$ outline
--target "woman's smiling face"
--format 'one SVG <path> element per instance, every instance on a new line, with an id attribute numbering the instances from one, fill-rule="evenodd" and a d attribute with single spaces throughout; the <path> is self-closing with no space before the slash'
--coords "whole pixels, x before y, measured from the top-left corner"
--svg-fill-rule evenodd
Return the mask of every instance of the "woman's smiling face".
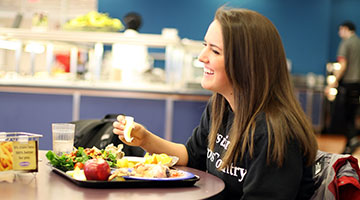
<path id="1" fill-rule="evenodd" d="M 224 52 L 221 26 L 217 20 L 214 20 L 210 25 L 204 39 L 204 47 L 199 56 L 199 60 L 204 64 L 204 72 L 201 84 L 204 89 L 210 90 L 222 94 L 224 97 L 232 93 L 232 86 L 226 74 L 225 69 Z"/>

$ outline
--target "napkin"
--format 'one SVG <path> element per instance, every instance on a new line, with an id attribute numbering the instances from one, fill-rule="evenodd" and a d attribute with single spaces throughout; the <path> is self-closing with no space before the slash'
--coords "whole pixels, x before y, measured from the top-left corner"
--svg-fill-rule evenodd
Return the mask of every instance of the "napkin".
<path id="1" fill-rule="evenodd" d="M 0 182 L 6 182 L 13 183 L 13 182 L 15 178 L 15 172 L 1 172 L 0 175 Z"/>

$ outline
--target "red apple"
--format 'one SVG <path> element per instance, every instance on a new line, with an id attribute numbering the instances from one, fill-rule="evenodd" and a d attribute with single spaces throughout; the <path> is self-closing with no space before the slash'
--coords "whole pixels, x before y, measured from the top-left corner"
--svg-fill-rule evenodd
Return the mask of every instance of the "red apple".
<path id="1" fill-rule="evenodd" d="M 91 159 L 85 162 L 84 167 L 84 173 L 88 181 L 89 180 L 104 180 L 102 181 L 108 180 L 109 175 L 111 174 L 111 170 L 109 165 L 105 160 L 101 158 L 96 158 L 98 159 Z"/>

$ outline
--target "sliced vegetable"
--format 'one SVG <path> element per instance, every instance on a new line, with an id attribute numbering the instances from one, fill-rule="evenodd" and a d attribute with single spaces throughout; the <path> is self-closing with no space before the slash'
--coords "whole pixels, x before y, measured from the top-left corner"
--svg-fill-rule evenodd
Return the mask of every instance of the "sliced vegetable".
<path id="1" fill-rule="evenodd" d="M 82 162 L 78 162 L 74 165 L 74 169 L 75 168 L 83 169 L 84 165 Z"/>

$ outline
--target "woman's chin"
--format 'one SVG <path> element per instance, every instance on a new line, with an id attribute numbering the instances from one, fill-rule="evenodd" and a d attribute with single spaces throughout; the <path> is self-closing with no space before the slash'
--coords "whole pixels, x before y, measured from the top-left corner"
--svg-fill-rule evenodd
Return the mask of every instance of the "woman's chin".
<path id="1" fill-rule="evenodd" d="M 208 88 L 206 82 L 205 84 L 203 80 L 201 83 L 201 87 L 208 90 L 210 89 Z"/>
<path id="2" fill-rule="evenodd" d="M 208 90 L 213 91 L 209 85 L 202 83 L 201 84 L 202 88 Z"/>

